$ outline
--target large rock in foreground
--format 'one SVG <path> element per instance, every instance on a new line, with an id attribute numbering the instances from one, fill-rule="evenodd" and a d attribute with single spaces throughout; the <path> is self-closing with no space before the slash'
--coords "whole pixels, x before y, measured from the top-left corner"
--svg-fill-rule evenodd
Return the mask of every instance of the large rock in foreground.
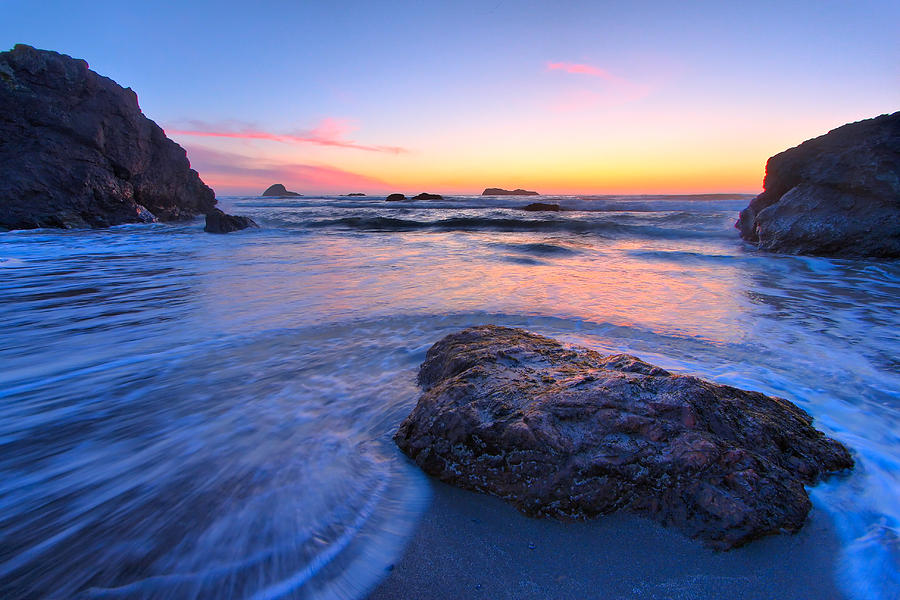
<path id="1" fill-rule="evenodd" d="M 767 161 L 763 192 L 742 212 L 736 225 L 745 240 L 758 243 L 760 249 L 803 254 L 845 256 L 900 257 L 900 111 L 892 114 L 845 125 L 774 156 Z"/>
<path id="2" fill-rule="evenodd" d="M 18 44 L 12 51 L 0 53 L 0 227 L 10 229 L 46 227 L 104 227 L 123 223 L 184 220 L 211 211 L 216 203 L 214 192 L 201 181 L 196 171 L 192 170 L 183 148 L 167 138 L 163 130 L 141 113 L 135 93 L 90 70 L 86 61 Z"/>
<path id="3" fill-rule="evenodd" d="M 811 507 L 804 484 L 811 484 L 827 473 L 849 468 L 854 464 L 847 448 L 813 428 L 808 414 L 786 400 L 670 373 L 626 354 L 603 356 L 591 350 L 567 345 L 518 329 L 482 325 L 445 337 L 430 348 L 419 372 L 419 382 L 425 391 L 394 437 L 395 443 L 427 473 L 449 483 L 504 498 L 529 516 L 584 518 L 621 510 L 647 515 L 716 547 L 725 550 L 766 534 L 800 529 Z"/>

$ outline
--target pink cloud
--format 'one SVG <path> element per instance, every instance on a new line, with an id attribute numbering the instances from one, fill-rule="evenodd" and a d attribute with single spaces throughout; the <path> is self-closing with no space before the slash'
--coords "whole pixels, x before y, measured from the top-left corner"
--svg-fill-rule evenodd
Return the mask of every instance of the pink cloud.
<path id="1" fill-rule="evenodd" d="M 263 162 L 237 154 L 215 150 L 199 146 L 188 145 L 186 149 L 193 168 L 198 171 L 202 179 L 221 195 L 242 194 L 258 194 L 273 183 L 284 183 L 288 188 L 303 192 L 334 193 L 347 193 L 355 191 L 380 191 L 392 188 L 388 183 L 380 179 L 344 170 L 333 166 L 289 163 Z"/>
<path id="2" fill-rule="evenodd" d="M 191 121 L 187 127 L 165 127 L 166 134 L 178 136 L 248 139 L 274 141 L 285 143 L 306 143 L 324 146 L 347 148 L 368 151 L 398 154 L 408 152 L 405 148 L 395 146 L 359 144 L 344 137 L 353 130 L 348 121 L 341 119 L 325 118 L 312 130 L 303 130 L 286 133 L 274 133 L 260 130 L 248 125 L 238 127 L 232 126 L 211 124 L 200 121 Z"/>
<path id="3" fill-rule="evenodd" d="M 585 110 L 595 108 L 616 106 L 644 98 L 652 92 L 653 88 L 649 85 L 632 82 L 622 77 L 615 75 L 604 69 L 587 64 L 560 62 L 548 62 L 546 66 L 548 71 L 560 71 L 571 74 L 580 75 L 585 75 L 602 80 L 601 84 L 591 86 L 591 89 L 580 89 L 568 91 L 552 106 L 552 110 L 565 112 Z"/>
<path id="4" fill-rule="evenodd" d="M 573 63 L 559 62 L 547 62 L 547 70 L 561 70 L 568 73 L 575 74 L 582 74 L 600 77 L 606 79 L 616 79 L 608 71 L 590 65 Z"/>

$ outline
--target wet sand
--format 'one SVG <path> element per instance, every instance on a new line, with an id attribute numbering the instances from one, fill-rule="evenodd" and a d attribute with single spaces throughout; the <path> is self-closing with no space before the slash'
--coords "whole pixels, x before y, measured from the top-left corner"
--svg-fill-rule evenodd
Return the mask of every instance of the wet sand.
<path id="1" fill-rule="evenodd" d="M 482 598 L 487 599 L 693 599 L 726 598 L 732 600 L 790 598 L 843 599 L 834 576 L 838 543 L 827 516 L 814 508 L 803 530 L 795 535 L 770 536 L 729 552 L 716 552 L 652 521 L 628 515 L 611 515 L 588 522 L 565 523 L 527 518 L 500 500 L 433 482 L 433 500 L 405 551 L 384 580 L 370 595 L 369 600 Z"/>

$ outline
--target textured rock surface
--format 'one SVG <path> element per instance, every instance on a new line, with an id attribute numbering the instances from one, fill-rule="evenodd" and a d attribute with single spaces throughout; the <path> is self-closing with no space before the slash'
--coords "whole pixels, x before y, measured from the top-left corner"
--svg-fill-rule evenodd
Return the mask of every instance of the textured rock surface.
<path id="1" fill-rule="evenodd" d="M 767 161 L 763 192 L 742 211 L 736 226 L 745 240 L 758 243 L 760 249 L 801 254 L 884 257 L 900 257 L 900 112 L 842 126 L 772 157 Z"/>
<path id="2" fill-rule="evenodd" d="M 810 416 L 786 400 L 708 382 L 695 377 L 675 375 L 628 355 L 603 356 L 588 349 L 570 346 L 518 329 L 482 326 L 447 336 L 430 348 L 418 374 L 424 391 L 412 413 L 402 423 L 393 440 L 427 473 L 449 483 L 502 497 L 528 515 L 578 519 L 623 510 L 647 515 L 723 550 L 761 536 L 782 531 L 798 531 L 811 507 L 804 484 L 813 484 L 826 473 L 852 467 L 853 460 L 845 447 L 812 428 Z"/>
<path id="3" fill-rule="evenodd" d="M 273 184 L 262 193 L 262 197 L 301 197 L 302 194 L 287 190 L 283 184 Z"/>
<path id="4" fill-rule="evenodd" d="M 18 44 L 12 51 L 0 53 L 0 227 L 11 229 L 46 227 L 104 227 L 123 223 L 184 220 L 211 211 L 216 203 L 214 193 L 191 168 L 183 148 L 166 137 L 164 131 L 141 113 L 135 92 L 89 70 L 87 62 L 56 53 Z"/>
<path id="5" fill-rule="evenodd" d="M 227 233 L 244 229 L 250 227 L 259 227 L 250 217 L 230 215 L 225 213 L 219 209 L 214 209 L 206 215 L 206 223 L 204 231 L 211 233 Z"/>
<path id="6" fill-rule="evenodd" d="M 557 212 L 561 210 L 560 205 L 551 203 L 542 203 L 538 202 L 536 203 L 532 203 L 522 207 L 522 210 L 531 212 L 550 211 Z"/>
<path id="7" fill-rule="evenodd" d="M 411 198 L 414 200 L 441 200 L 444 198 L 438 194 L 425 193 L 421 193 Z"/>
<path id="8" fill-rule="evenodd" d="M 397 201 L 403 201 L 407 200 L 407 198 L 404 194 L 398 193 L 392 193 L 386 197 L 386 201 L 392 202 Z"/>
<path id="9" fill-rule="evenodd" d="M 518 188 L 514 190 L 508 190 L 500 188 L 488 188 L 483 191 L 482 195 L 541 195 L 535 191 L 529 191 L 522 189 Z"/>

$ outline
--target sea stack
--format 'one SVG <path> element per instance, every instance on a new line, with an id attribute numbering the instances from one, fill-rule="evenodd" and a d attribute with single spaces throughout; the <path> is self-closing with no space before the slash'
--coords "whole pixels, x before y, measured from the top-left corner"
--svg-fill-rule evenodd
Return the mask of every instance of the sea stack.
<path id="1" fill-rule="evenodd" d="M 774 156 L 767 161 L 763 193 L 756 197 L 741 213 L 736 225 L 744 239 L 757 244 L 759 249 L 779 252 L 828 256 L 900 258 L 900 111 L 845 125 Z"/>
<path id="2" fill-rule="evenodd" d="M 717 549 L 728 549 L 769 534 L 799 531 L 811 507 L 805 485 L 814 484 L 826 474 L 853 467 L 853 458 L 844 446 L 813 428 L 811 416 L 787 400 L 673 373 L 626 354 L 605 356 L 586 348 L 568 345 L 522 330 L 488 325 L 470 328 L 443 338 L 429 349 L 417 375 L 424 392 L 393 438 L 397 444 L 426 473 L 450 484 L 498 496 L 533 517 L 586 518 L 621 510 L 641 514 L 677 528 Z"/>
<path id="3" fill-rule="evenodd" d="M 407 201 L 407 198 L 404 194 L 400 193 L 392 193 L 386 197 L 386 201 L 391 202 Z"/>
<path id="4" fill-rule="evenodd" d="M 486 188 L 481 195 L 513 195 L 520 196 L 522 195 L 527 196 L 540 195 L 538 192 L 525 190 L 520 188 L 513 190 L 508 190 L 500 188 Z"/>
<path id="5" fill-rule="evenodd" d="M 280 184 L 273 184 L 260 195 L 263 197 L 301 197 L 302 194 L 287 190 L 284 185 L 279 183 Z"/>
<path id="6" fill-rule="evenodd" d="M 186 220 L 213 210 L 217 201 L 213 192 L 190 167 L 184 148 L 167 138 L 163 130 L 141 113 L 136 93 L 92 71 L 84 60 L 19 44 L 11 51 L 0 53 L 0 229 L 106 227 L 126 223 Z"/>
<path id="7" fill-rule="evenodd" d="M 423 192 L 413 197 L 412 200 L 441 200 L 444 198 L 438 194 L 427 193 Z"/>

